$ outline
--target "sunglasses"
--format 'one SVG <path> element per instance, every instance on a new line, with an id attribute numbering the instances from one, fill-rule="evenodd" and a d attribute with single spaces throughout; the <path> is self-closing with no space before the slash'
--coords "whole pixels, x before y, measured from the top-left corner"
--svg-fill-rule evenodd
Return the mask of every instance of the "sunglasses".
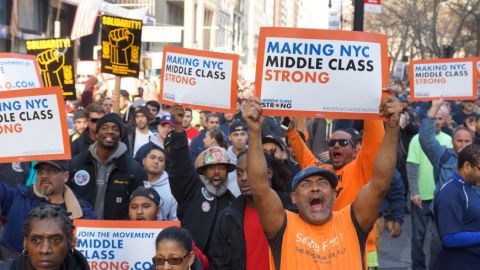
<path id="1" fill-rule="evenodd" d="M 352 144 L 353 147 L 353 143 L 351 143 L 351 141 L 347 139 L 332 139 L 328 141 L 328 146 L 331 147 L 335 146 L 337 142 L 341 147 L 345 147 L 349 145 L 350 144 Z"/>
<path id="2" fill-rule="evenodd" d="M 154 266 L 163 266 L 167 261 L 169 264 L 170 265 L 180 265 L 190 254 L 189 252 L 188 254 L 181 258 L 170 258 L 166 259 L 155 257 L 152 258 L 153 267 Z"/>
<path id="3" fill-rule="evenodd" d="M 90 118 L 90 122 L 95 123 L 100 119 L 98 118 Z"/>

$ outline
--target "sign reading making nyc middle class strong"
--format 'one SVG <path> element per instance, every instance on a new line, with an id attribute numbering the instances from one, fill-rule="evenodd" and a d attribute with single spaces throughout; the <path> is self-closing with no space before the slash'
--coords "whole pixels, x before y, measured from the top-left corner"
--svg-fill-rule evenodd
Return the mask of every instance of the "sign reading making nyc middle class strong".
<path id="1" fill-rule="evenodd" d="M 264 109 L 268 114 L 292 116 L 351 118 L 377 118 L 383 88 L 388 84 L 387 47 L 387 36 L 367 33 L 343 31 L 261 27 L 257 62 L 256 83 L 256 96 L 261 97 Z"/>
<path id="2" fill-rule="evenodd" d="M 169 104 L 181 103 L 191 108 L 221 112 L 231 112 L 235 110 L 236 95 L 237 87 L 238 55 L 197 50 L 166 46 L 163 50 L 164 55 L 161 81 L 162 79 L 160 98 L 162 103 Z"/>
<path id="3" fill-rule="evenodd" d="M 410 100 L 431 100 L 442 97 L 448 100 L 463 100 L 468 99 L 473 100 L 477 98 L 477 80 L 478 74 L 476 67 L 478 58 L 452 58 L 444 59 L 416 60 L 410 62 Z"/>

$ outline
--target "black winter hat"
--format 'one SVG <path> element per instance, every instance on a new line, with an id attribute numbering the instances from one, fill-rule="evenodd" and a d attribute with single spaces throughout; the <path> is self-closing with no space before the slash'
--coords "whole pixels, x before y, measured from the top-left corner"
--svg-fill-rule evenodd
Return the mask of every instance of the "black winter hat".
<path id="1" fill-rule="evenodd" d="M 131 194 L 130 201 L 132 201 L 132 199 L 139 196 L 148 198 L 151 200 L 158 206 L 160 205 L 160 196 L 156 190 L 154 188 L 150 187 L 146 188 L 142 186 L 140 186 Z"/>
<path id="2" fill-rule="evenodd" d="M 114 113 L 109 113 L 100 118 L 96 123 L 96 133 L 98 133 L 98 132 L 102 125 L 103 125 L 106 123 L 111 122 L 117 125 L 120 131 L 120 137 L 122 137 L 123 133 L 123 121 L 118 114 Z"/>

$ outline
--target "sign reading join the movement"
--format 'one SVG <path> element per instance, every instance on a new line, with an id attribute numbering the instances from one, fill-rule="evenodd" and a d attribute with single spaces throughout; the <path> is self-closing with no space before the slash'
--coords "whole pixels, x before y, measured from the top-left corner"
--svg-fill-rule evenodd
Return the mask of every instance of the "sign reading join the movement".
<path id="1" fill-rule="evenodd" d="M 410 100 L 432 100 L 441 97 L 448 100 L 454 100 L 477 99 L 477 83 L 478 73 L 476 69 L 478 58 L 462 58 L 452 59 L 448 59 L 422 60 L 410 61 L 410 86 L 411 90 L 410 95 Z"/>
<path id="2" fill-rule="evenodd" d="M 217 111 L 220 112 L 227 112 L 235 110 L 235 106 L 237 89 L 238 55 L 203 51 L 173 47 L 164 47 L 163 54 L 162 74 L 161 83 L 161 101 L 167 104 L 181 103 L 193 108 Z"/>
<path id="3" fill-rule="evenodd" d="M 160 231 L 165 228 L 171 226 L 179 226 L 181 223 L 174 221 L 120 221 L 74 220 L 75 234 L 77 238 L 76 248 L 86 257 L 91 269 L 152 269 L 152 257 L 156 255 L 155 246 L 155 240 Z"/>
<path id="4" fill-rule="evenodd" d="M 70 159 L 70 146 L 69 142 L 68 129 L 66 125 L 66 115 L 61 90 L 59 87 L 46 88 L 11 91 L 0 92 L 0 163 L 36 160 Z"/>
<path id="5" fill-rule="evenodd" d="M 60 86 L 63 92 L 64 99 L 69 100 L 76 100 L 74 62 L 72 42 L 69 38 L 60 38 L 56 39 L 26 40 L 25 45 L 28 54 L 35 55 L 45 87 Z"/>
<path id="6" fill-rule="evenodd" d="M 256 96 L 260 96 L 263 103 L 264 110 L 269 114 L 291 116 L 346 118 L 356 119 L 377 118 L 379 105 L 381 101 L 382 87 L 387 86 L 388 76 L 387 53 L 387 38 L 383 35 L 355 32 L 324 30 L 282 28 L 261 28 L 257 62 L 256 85 Z"/>
<path id="7" fill-rule="evenodd" d="M 42 79 L 41 79 L 35 56 L 15 53 L 0 53 L 0 91 L 20 89 L 39 88 L 43 87 Z"/>
<path id="8" fill-rule="evenodd" d="M 140 66 L 141 41 L 142 21 L 104 15 L 101 20 L 102 26 L 102 38 L 101 67 L 101 71 L 119 76 L 138 77 Z"/>

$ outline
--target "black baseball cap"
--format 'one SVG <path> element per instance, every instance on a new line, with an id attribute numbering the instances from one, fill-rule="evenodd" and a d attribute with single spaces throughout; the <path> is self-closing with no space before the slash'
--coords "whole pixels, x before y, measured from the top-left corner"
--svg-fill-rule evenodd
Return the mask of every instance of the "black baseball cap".
<path id="1" fill-rule="evenodd" d="M 282 151 L 286 151 L 286 148 L 282 140 L 279 138 L 275 136 L 270 134 L 271 135 L 263 136 L 262 139 L 262 145 L 266 143 L 273 143 L 279 146 L 282 150 Z"/>
<path id="2" fill-rule="evenodd" d="M 47 160 L 45 161 L 39 161 L 34 167 L 35 170 L 37 170 L 40 165 L 45 164 L 49 164 L 58 169 L 62 171 L 68 171 L 68 161 L 64 160 Z"/>
<path id="3" fill-rule="evenodd" d="M 248 128 L 242 121 L 238 121 L 238 120 L 232 123 L 229 130 L 229 134 L 239 131 L 243 131 L 247 132 Z"/>

